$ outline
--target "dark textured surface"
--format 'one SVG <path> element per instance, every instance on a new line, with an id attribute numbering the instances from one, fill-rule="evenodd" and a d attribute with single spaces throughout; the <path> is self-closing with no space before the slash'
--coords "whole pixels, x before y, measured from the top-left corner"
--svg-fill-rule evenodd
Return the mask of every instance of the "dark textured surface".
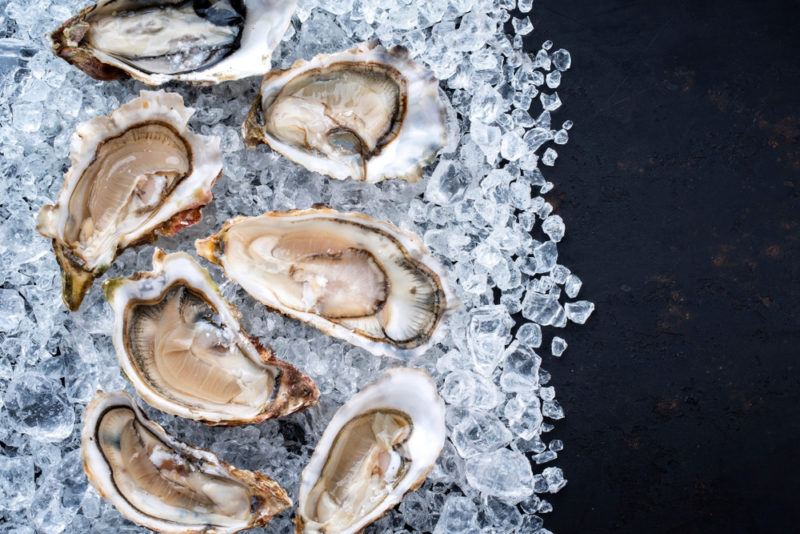
<path id="1" fill-rule="evenodd" d="M 798 532 L 800 513 L 800 312 L 800 32 L 797 27 L 800 3 L 784 1 L 706 1 L 536 0 L 536 39 L 550 38 L 572 52 L 573 66 L 560 89 L 566 106 L 555 118 L 575 120 L 570 141 L 550 175 L 558 188 L 548 196 L 567 223 L 567 238 L 559 248 L 563 261 L 585 280 L 581 296 L 597 302 L 597 310 L 587 325 L 566 331 L 569 347 L 562 360 L 546 359 L 567 417 L 552 435 L 567 442 L 558 462 L 570 484 L 552 499 L 556 508 L 545 525 L 558 533 Z"/>

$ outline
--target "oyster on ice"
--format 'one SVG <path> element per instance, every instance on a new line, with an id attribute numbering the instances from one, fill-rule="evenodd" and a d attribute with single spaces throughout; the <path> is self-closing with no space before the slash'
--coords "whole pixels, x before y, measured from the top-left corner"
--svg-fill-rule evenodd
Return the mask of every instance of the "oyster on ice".
<path id="1" fill-rule="evenodd" d="M 398 368 L 389 371 L 377 381 L 363 389 L 337 411 L 322 436 L 301 478 L 295 522 L 297 534 L 354 534 L 379 518 L 388 510 L 399 503 L 405 494 L 418 488 L 424 481 L 443 448 L 446 433 L 444 404 L 431 378 L 423 371 L 405 368 Z"/>
<path id="2" fill-rule="evenodd" d="M 86 409 L 81 437 L 81 450 L 84 468 L 91 485 L 127 519 L 155 531 L 166 533 L 233 533 L 248 528 L 264 525 L 274 516 L 293 505 L 287 494 L 275 481 L 260 473 L 238 469 L 222 461 L 211 453 L 182 443 L 166 433 L 161 426 L 151 421 L 142 413 L 128 394 L 120 391 L 111 393 L 99 392 Z"/>
<path id="3" fill-rule="evenodd" d="M 95 278 L 103 273 L 123 249 L 152 239 L 156 234 L 171 235 L 200 220 L 200 208 L 212 200 L 212 185 L 223 170 L 219 138 L 199 135 L 190 131 L 187 124 L 195 109 L 185 107 L 181 96 L 175 93 L 142 91 L 139 97 L 120 107 L 108 116 L 98 117 L 80 124 L 71 139 L 70 156 L 71 162 L 56 204 L 44 206 L 39 213 L 37 231 L 52 240 L 55 254 L 62 271 L 63 299 L 70 310 L 76 310 Z"/>
<path id="4" fill-rule="evenodd" d="M 54 52 L 96 79 L 107 80 L 129 76 L 151 85 L 159 85 L 171 81 L 184 81 L 202 83 L 217 83 L 265 73 L 270 70 L 272 53 L 286 31 L 296 6 L 296 0 L 103 0 L 83 10 L 52 33 L 51 39 Z"/>
<path id="5" fill-rule="evenodd" d="M 227 276 L 268 307 L 312 325 L 328 334 L 345 340 L 378 355 L 411 355 L 423 352 L 432 341 L 446 310 L 449 298 L 440 268 L 419 238 L 392 225 L 358 213 L 342 213 L 331 209 L 318 208 L 283 212 L 272 212 L 256 217 L 238 217 L 226 222 L 218 233 L 196 243 L 198 254 L 222 266 Z"/>
<path id="6" fill-rule="evenodd" d="M 208 273 L 188 254 L 179 252 L 168 255 L 156 248 L 153 260 L 153 271 L 107 281 L 103 286 L 114 313 L 113 342 L 121 368 L 143 400 L 158 409 L 171 414 L 215 425 L 256 423 L 269 418 L 286 415 L 317 402 L 319 392 L 311 379 L 286 362 L 277 359 L 272 352 L 247 335 L 239 323 L 238 312 L 225 301 Z"/>
<path id="7" fill-rule="evenodd" d="M 370 41 L 340 53 L 318 55 L 310 61 L 299 60 L 291 69 L 267 74 L 262 83 L 260 93 L 244 125 L 244 137 L 250 147 L 262 142 L 291 160 L 311 170 L 339 179 L 351 178 L 372 183 L 395 177 L 413 182 L 419 180 L 423 168 L 446 143 L 446 111 L 439 95 L 438 83 L 433 74 L 411 60 L 404 49 L 394 48 L 388 50 Z"/>

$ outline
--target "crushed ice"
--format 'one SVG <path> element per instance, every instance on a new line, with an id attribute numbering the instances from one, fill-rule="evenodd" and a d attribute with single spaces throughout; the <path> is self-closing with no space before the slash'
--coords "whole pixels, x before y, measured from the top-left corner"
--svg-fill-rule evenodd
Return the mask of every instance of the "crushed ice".
<path id="1" fill-rule="evenodd" d="M 575 301 L 583 282 L 559 261 L 557 243 L 564 238 L 565 224 L 542 195 L 554 188 L 539 169 L 557 163 L 557 146 L 567 143 L 571 120 L 556 127 L 554 115 L 564 113 L 558 89 L 571 64 L 570 53 L 546 41 L 536 53 L 524 52 L 523 41 L 532 42 L 531 0 L 406 0 L 396 3 L 373 0 L 302 0 L 292 25 L 276 55 L 276 65 L 284 68 L 299 58 L 338 50 L 374 37 L 387 46 L 402 45 L 436 74 L 450 103 L 454 140 L 418 185 L 393 180 L 374 186 L 348 181 L 340 182 L 308 172 L 264 148 L 245 151 L 239 131 L 259 82 L 253 79 L 206 88 L 171 85 L 196 110 L 194 129 L 222 137 L 226 171 L 215 187 L 215 201 L 205 209 L 202 223 L 158 244 L 168 250 L 190 250 L 194 239 L 208 234 L 230 216 L 305 207 L 321 201 L 339 209 L 362 211 L 418 233 L 446 266 L 463 307 L 448 323 L 448 334 L 440 344 L 409 364 L 425 368 L 436 378 L 447 403 L 449 441 L 428 481 L 367 532 L 499 533 L 504 532 L 547 533 L 541 515 L 553 509 L 544 496 L 559 491 L 567 483 L 560 468 L 539 466 L 555 459 L 564 444 L 545 435 L 565 415 L 536 350 L 543 345 L 542 326 L 564 327 L 568 321 L 583 324 L 595 308 L 589 301 Z M 77 123 L 108 112 L 134 97 L 142 87 L 134 82 L 97 83 L 50 53 L 45 34 L 88 2 L 68 0 L 10 0 L 0 18 L 0 263 L 0 521 L 10 533 L 140 532 L 87 486 L 78 453 L 81 411 L 96 389 L 130 388 L 119 372 L 109 337 L 111 315 L 96 285 L 77 314 L 66 313 L 59 299 L 60 274 L 48 242 L 33 231 L 38 207 L 56 197 L 68 162 L 68 141 Z M 319 406 L 284 419 L 241 428 L 212 428 L 145 410 L 182 440 L 211 450 L 237 466 L 264 471 L 294 494 L 300 473 L 333 411 L 358 389 L 395 362 L 380 359 L 264 309 L 229 282 L 222 289 L 249 320 L 249 329 L 316 380 L 323 395 Z M 119 276 L 150 268 L 152 246 L 125 251 L 106 276 Z M 289 513 L 270 523 L 262 532 L 290 532 Z M 553 356 L 563 355 L 567 342 L 555 336 L 549 348 Z"/>

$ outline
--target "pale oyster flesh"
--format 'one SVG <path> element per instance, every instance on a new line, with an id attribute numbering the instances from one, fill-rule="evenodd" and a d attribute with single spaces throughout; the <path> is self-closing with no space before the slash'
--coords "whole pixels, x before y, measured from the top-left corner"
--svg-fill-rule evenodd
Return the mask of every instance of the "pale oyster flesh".
<path id="1" fill-rule="evenodd" d="M 403 78 L 394 69 L 365 63 L 340 63 L 322 71 L 312 72 L 294 79 L 281 89 L 266 112 L 266 131 L 280 141 L 329 158 L 346 161 L 358 179 L 367 180 L 367 162 L 395 137 L 405 115 L 406 98 Z"/>
<path id="2" fill-rule="evenodd" d="M 109 280 L 104 287 L 115 314 L 114 343 L 121 367 L 143 399 L 155 407 L 172 414 L 213 424 L 234 424 L 253 423 L 269 418 L 288 414 L 314 403 L 319 394 L 312 380 L 287 363 L 275 358 L 273 352 L 263 347 L 243 331 L 235 310 L 225 302 L 207 272 L 185 253 L 166 254 L 158 248 L 154 255 L 154 272 L 138 273 L 129 278 Z"/>
<path id="3" fill-rule="evenodd" d="M 168 125 L 154 122 L 141 124 L 127 130 L 119 136 L 104 141 L 97 147 L 95 159 L 83 173 L 69 201 L 70 216 L 65 229 L 65 237 L 81 255 L 91 257 L 110 245 L 109 241 L 114 239 L 118 233 L 128 233 L 140 226 L 191 171 L 191 147 Z"/>
<path id="4" fill-rule="evenodd" d="M 77 309 L 95 278 L 104 272 L 122 249 L 154 238 L 155 234 L 172 235 L 200 219 L 200 208 L 212 199 L 211 187 L 223 169 L 218 137 L 199 136 L 188 129 L 188 121 L 195 110 L 184 106 L 182 97 L 175 93 L 142 91 L 139 97 L 123 105 L 108 116 L 98 117 L 80 124 L 71 138 L 70 156 L 72 164 L 66 175 L 57 203 L 43 207 L 39 213 L 37 229 L 41 234 L 52 239 L 56 257 L 62 269 L 64 301 L 71 310 Z"/>
<path id="5" fill-rule="evenodd" d="M 324 209 L 314 209 L 285 213 L 269 213 L 259 217 L 238 218 L 228 222 L 219 233 L 197 244 L 198 252 L 203 256 L 222 265 L 227 275 L 264 304 L 378 354 L 394 354 L 406 351 L 422 350 L 430 343 L 446 309 L 447 299 L 438 267 L 417 238 L 391 225 L 363 215 Z"/>
<path id="6" fill-rule="evenodd" d="M 86 20 L 90 26 L 87 38 L 89 45 L 148 73 L 175 74 L 211 67 L 236 50 L 244 26 L 245 8 L 241 1 L 227 0 L 162 2 L 138 2 L 121 11 L 100 11 Z"/>
<path id="7" fill-rule="evenodd" d="M 364 388 L 337 411 L 325 431 L 301 477 L 298 509 L 295 521 L 298 533 L 313 534 L 352 534 L 360 531 L 401 501 L 405 494 L 418 488 L 424 481 L 443 447 L 446 435 L 444 405 L 430 377 L 424 371 L 407 368 L 396 368 L 385 373 L 380 379 Z"/>
<path id="8" fill-rule="evenodd" d="M 309 494 L 306 509 L 310 521 L 325 524 L 333 533 L 351 524 L 355 518 L 362 517 L 373 511 L 399 483 L 408 467 L 408 453 L 402 449 L 412 430 L 412 423 L 408 415 L 398 411 L 378 410 L 359 416 L 347 423 L 338 436 L 320 477 Z"/>
<path id="9" fill-rule="evenodd" d="M 52 47 L 56 54 L 94 78 L 108 80 L 129 76 L 150 85 L 160 85 L 170 81 L 182 81 L 211 84 L 263 74 L 271 68 L 272 53 L 288 28 L 296 6 L 296 0 L 99 0 L 97 4 L 87 7 L 65 22 L 51 34 Z"/>
<path id="10" fill-rule="evenodd" d="M 343 52 L 319 55 L 308 61 L 299 61 L 288 70 L 269 73 L 262 82 L 260 95 L 244 125 L 245 140 L 252 146 L 262 141 L 288 158 L 314 171 L 339 179 L 352 178 L 373 183 L 389 178 L 401 178 L 411 181 L 419 180 L 423 168 L 446 142 L 445 108 L 439 94 L 438 83 L 432 73 L 411 60 L 405 50 L 398 48 L 387 50 L 370 41 Z"/>
<path id="11" fill-rule="evenodd" d="M 291 505 L 291 501 L 281 487 L 262 474 L 232 468 L 210 453 L 184 445 L 165 433 L 161 427 L 150 421 L 140 412 L 128 394 L 118 393 L 99 393 L 87 408 L 81 443 L 85 470 L 91 483 L 127 518 L 151 529 L 163 532 L 234 532 L 266 523 L 272 516 Z"/>

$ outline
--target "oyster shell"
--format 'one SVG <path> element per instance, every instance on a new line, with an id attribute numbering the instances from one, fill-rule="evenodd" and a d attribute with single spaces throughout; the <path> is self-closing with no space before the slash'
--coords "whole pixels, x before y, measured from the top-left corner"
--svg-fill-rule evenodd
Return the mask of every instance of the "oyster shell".
<path id="1" fill-rule="evenodd" d="M 286 31 L 296 6 L 296 0 L 103 0 L 81 11 L 51 34 L 52 47 L 55 53 L 96 79 L 107 80 L 130 76 L 152 86 L 172 81 L 215 83 L 262 74 L 270 70 L 272 53 Z"/>
<path id="2" fill-rule="evenodd" d="M 319 392 L 311 379 L 286 362 L 276 359 L 272 351 L 265 348 L 243 331 L 238 319 L 238 312 L 225 301 L 207 271 L 186 253 L 167 254 L 156 248 L 153 259 L 153 271 L 107 281 L 104 287 L 115 316 L 113 340 L 120 366 L 140 396 L 152 406 L 167 413 L 216 425 L 255 423 L 265 419 L 289 414 L 317 402 Z"/>
<path id="3" fill-rule="evenodd" d="M 431 342 L 446 310 L 449 298 L 439 267 L 419 238 L 392 225 L 358 213 L 341 213 L 334 210 L 318 208 L 285 212 L 272 212 L 256 217 L 237 217 L 227 222 L 217 234 L 195 243 L 198 254 L 223 267 L 227 276 L 265 305 L 378 355 L 411 355 L 423 352 Z"/>
<path id="4" fill-rule="evenodd" d="M 431 378 L 423 371 L 405 368 L 398 368 L 389 371 L 377 381 L 363 389 L 338 410 L 324 432 L 301 478 L 295 522 L 297 534 L 347 534 L 359 532 L 401 501 L 405 494 L 418 488 L 424 481 L 443 448 L 446 434 L 444 404 Z"/>
<path id="5" fill-rule="evenodd" d="M 364 43 L 352 49 L 330 55 L 322 54 L 309 61 L 298 61 L 288 70 L 266 74 L 259 94 L 244 125 L 244 138 L 251 147 L 262 141 L 289 159 L 311 170 L 339 179 L 353 178 L 372 183 L 395 177 L 414 182 L 420 178 L 422 169 L 447 142 L 446 111 L 439 95 L 438 83 L 432 73 L 412 61 L 403 48 L 387 50 L 373 43 Z"/>
<path id="6" fill-rule="evenodd" d="M 260 473 L 238 469 L 220 460 L 209 452 L 194 448 L 178 441 L 142 413 L 128 394 L 119 391 L 112 393 L 99 392 L 85 410 L 81 440 L 83 464 L 88 478 L 99 494 L 109 501 L 127 519 L 155 531 L 167 533 L 230 533 L 265 524 L 274 516 L 292 505 L 291 499 L 275 481 Z"/>
<path id="7" fill-rule="evenodd" d="M 76 310 L 95 278 L 106 270 L 119 252 L 128 247 L 152 239 L 155 234 L 171 235 L 200 220 L 200 208 L 212 200 L 211 188 L 223 169 L 219 138 L 197 135 L 189 130 L 187 124 L 194 110 L 184 106 L 182 97 L 175 93 L 142 91 L 139 97 L 120 107 L 108 116 L 98 117 L 80 124 L 72 137 L 70 151 L 71 165 L 56 203 L 44 206 L 39 213 L 37 230 L 46 237 L 52 238 L 54 250 L 62 271 L 63 287 L 62 296 L 69 309 Z"/>

